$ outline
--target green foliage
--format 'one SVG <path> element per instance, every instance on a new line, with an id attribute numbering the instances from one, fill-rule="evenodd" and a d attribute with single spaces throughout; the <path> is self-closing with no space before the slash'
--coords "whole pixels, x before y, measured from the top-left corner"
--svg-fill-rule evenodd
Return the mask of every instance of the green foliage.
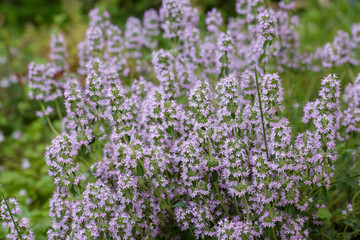
<path id="1" fill-rule="evenodd" d="M 184 202 L 178 202 L 172 206 L 173 208 L 180 207 L 185 207 L 188 205 Z"/>

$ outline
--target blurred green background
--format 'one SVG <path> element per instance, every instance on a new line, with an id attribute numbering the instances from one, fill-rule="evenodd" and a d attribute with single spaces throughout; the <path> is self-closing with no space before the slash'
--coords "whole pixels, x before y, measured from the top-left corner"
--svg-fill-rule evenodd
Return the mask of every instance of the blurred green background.
<path id="1" fill-rule="evenodd" d="M 27 97 L 27 86 L 24 77 L 27 73 L 27 66 L 32 61 L 44 61 L 48 60 L 50 35 L 55 32 L 61 32 L 65 35 L 69 56 L 68 61 L 71 69 L 75 70 L 77 66 L 77 44 L 84 39 L 88 21 L 88 12 L 95 6 L 108 10 L 111 15 L 112 22 L 122 28 L 130 15 L 142 18 L 144 10 L 151 8 L 159 8 L 162 0 L 106 0 L 102 1 L 90 0 L 0 0 L 0 191 L 8 197 L 15 197 L 19 199 L 24 214 L 30 218 L 32 228 L 40 239 L 45 239 L 46 231 L 51 225 L 51 220 L 48 216 L 48 200 L 53 190 L 52 180 L 47 174 L 47 168 L 44 161 L 44 154 L 45 148 L 53 136 L 42 119 L 35 116 L 35 112 L 41 109 L 38 104 Z M 360 0 L 297 0 L 297 6 L 293 13 L 300 16 L 300 24 L 299 28 L 301 51 L 311 51 L 327 42 L 331 42 L 338 30 L 350 32 L 352 24 L 360 21 Z M 286 112 L 290 120 L 297 129 L 301 129 L 300 120 L 302 110 L 296 110 L 295 103 L 300 103 L 300 107 L 308 100 L 316 97 L 320 79 L 328 72 L 337 72 L 344 83 L 350 82 L 359 69 L 345 65 L 336 69 L 329 69 L 324 72 L 287 73 L 282 77 L 285 90 Z M 201 19 L 204 19 L 205 13 L 215 7 L 220 9 L 225 20 L 235 15 L 235 0 L 191 0 L 193 4 L 198 7 L 201 13 Z M 337 173 L 342 177 L 353 175 L 349 168 L 352 164 L 345 161 Z M 350 195 L 352 183 L 346 183 L 341 191 L 345 192 L 344 201 L 348 198 L 346 194 Z M 4 238 L 4 229 L 0 229 L 0 239 Z M 273 0 L 272 7 L 277 8 L 277 1 Z M 60 127 L 60 122 L 54 118 L 55 124 Z M 343 158 L 350 159 L 350 155 Z"/>

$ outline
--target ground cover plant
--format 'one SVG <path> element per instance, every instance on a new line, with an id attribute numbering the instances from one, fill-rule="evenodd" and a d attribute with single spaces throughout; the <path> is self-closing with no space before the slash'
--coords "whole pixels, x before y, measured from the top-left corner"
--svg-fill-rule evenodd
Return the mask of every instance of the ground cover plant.
<path id="1" fill-rule="evenodd" d="M 45 162 L 55 187 L 49 202 L 52 224 L 47 230 L 47 239 L 306 239 L 318 237 L 330 239 L 357 239 L 360 230 L 358 199 L 359 195 L 357 161 L 359 152 L 360 108 L 360 76 L 352 73 L 352 66 L 359 65 L 360 24 L 354 23 L 350 31 L 339 31 L 331 41 L 313 51 L 302 50 L 297 32 L 299 20 L 293 13 L 294 1 L 282 1 L 275 6 L 266 1 L 251 0 L 237 0 L 234 6 L 238 15 L 225 21 L 217 8 L 207 12 L 203 21 L 198 10 L 188 1 L 163 0 L 160 10 L 149 9 L 145 12 L 142 20 L 134 17 L 128 18 L 124 28 L 111 24 L 109 12 L 96 8 L 89 12 L 90 21 L 85 40 L 78 45 L 78 67 L 75 72 L 69 69 L 65 38 L 61 33 L 52 35 L 50 62 L 45 64 L 32 62 L 28 67 L 29 97 L 41 106 L 36 116 L 44 120 L 55 136 L 46 148 Z M 342 67 L 351 78 L 351 82 L 344 82 L 336 72 L 326 74 L 318 80 L 320 86 L 316 98 L 303 104 L 285 105 L 283 83 L 291 84 L 291 77 L 301 74 L 306 75 Z M 1 196 L 0 217 L 10 239 L 34 239 L 35 235 L 29 224 L 29 219 L 22 215 L 17 199 Z M 344 187 L 348 189 L 345 199 L 340 193 Z M 61 126 L 52 123 L 56 119 L 61 120 Z M 345 168 L 352 168 L 343 175 L 341 171 Z"/>

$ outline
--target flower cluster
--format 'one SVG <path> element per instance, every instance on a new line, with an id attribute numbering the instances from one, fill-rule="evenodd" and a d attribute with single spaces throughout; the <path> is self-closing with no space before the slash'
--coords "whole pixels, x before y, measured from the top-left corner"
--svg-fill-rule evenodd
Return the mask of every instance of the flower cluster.
<path id="1" fill-rule="evenodd" d="M 29 227 L 29 219 L 25 217 L 21 217 L 21 210 L 17 200 L 11 198 L 7 199 L 3 198 L 0 203 L 0 220 L 3 227 L 9 227 L 9 234 L 6 235 L 7 239 L 15 240 L 20 238 L 26 240 L 34 240 L 35 238 L 33 231 Z"/>
<path id="2" fill-rule="evenodd" d="M 160 11 L 152 10 L 145 12 L 143 21 L 134 17 L 128 18 L 124 31 L 111 23 L 109 14 L 96 8 L 90 12 L 91 22 L 84 42 L 79 44 L 79 68 L 76 74 L 68 72 L 65 60 L 64 42 L 62 37 L 54 38 L 52 58 L 55 64 L 41 65 L 29 64 L 30 96 L 37 100 L 50 102 L 62 97 L 66 112 L 61 131 L 46 149 L 45 159 L 56 188 L 50 203 L 50 214 L 54 225 L 48 232 L 49 239 L 142 239 L 153 238 L 178 239 L 182 238 L 253 239 L 307 239 L 309 235 L 309 223 L 318 223 L 316 211 L 323 206 L 316 196 L 319 188 L 329 188 L 337 156 L 336 143 L 340 127 L 347 127 L 346 133 L 359 130 L 359 76 L 354 84 L 347 86 L 345 98 L 349 107 L 342 113 L 340 106 L 340 81 L 335 73 L 323 77 L 318 99 L 305 105 L 303 120 L 310 129 L 304 132 L 295 131 L 284 113 L 284 95 L 280 75 L 275 70 L 308 68 L 299 63 L 305 58 L 299 53 L 298 34 L 294 31 L 299 19 L 289 14 L 293 1 L 282 1 L 280 11 L 265 8 L 259 0 L 238 0 L 236 4 L 237 15 L 225 27 L 219 11 L 214 9 L 205 17 L 207 32 L 203 34 L 198 26 L 199 15 L 187 0 L 164 0 Z M 352 45 L 348 34 L 340 32 L 326 52 L 333 63 L 342 64 L 350 61 Z M 159 39 L 169 42 L 173 49 L 161 49 Z M 352 38 L 354 43 L 358 37 L 355 25 Z M 312 63 L 315 58 L 311 56 L 306 63 Z M 272 66 L 275 56 L 279 65 Z M 153 54 L 144 56 L 148 50 Z M 61 76 L 55 76 L 61 70 Z"/>
<path id="3" fill-rule="evenodd" d="M 61 72 L 68 69 L 68 65 L 67 64 L 66 59 L 68 56 L 66 50 L 66 45 L 64 37 L 61 33 L 56 35 L 55 34 L 51 36 L 51 40 L 50 47 L 51 49 L 50 58 L 53 62 L 55 66 L 53 67 L 58 71 L 56 72 Z"/>
<path id="4" fill-rule="evenodd" d="M 341 125 L 346 128 L 345 133 L 347 134 L 345 138 L 349 138 L 349 133 L 353 132 L 357 133 L 360 132 L 360 74 L 358 74 L 358 75 L 353 83 L 346 86 L 344 96 L 344 101 L 349 104 L 348 105 L 346 109 L 342 112 L 341 121 Z"/>

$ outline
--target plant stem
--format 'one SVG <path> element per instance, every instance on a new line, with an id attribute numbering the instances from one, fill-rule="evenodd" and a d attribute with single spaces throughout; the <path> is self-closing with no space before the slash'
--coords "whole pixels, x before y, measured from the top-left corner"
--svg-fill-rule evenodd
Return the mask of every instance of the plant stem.
<path id="1" fill-rule="evenodd" d="M 135 227 L 138 231 L 142 238 L 143 239 L 145 239 L 142 233 L 141 234 L 141 230 L 139 229 L 137 221 L 136 222 L 134 216 L 131 211 L 131 209 L 129 212 L 132 218 L 135 222 Z"/>
<path id="2" fill-rule="evenodd" d="M 353 176 L 342 179 L 332 183 L 329 185 L 333 185 L 338 183 L 344 181 L 354 178 L 355 178 L 360 176 L 360 174 Z"/>
<path id="3" fill-rule="evenodd" d="M 60 120 L 64 119 L 63 118 L 63 116 L 62 116 L 60 108 L 57 100 L 55 100 L 55 104 L 58 116 L 59 116 Z"/>
<path id="4" fill-rule="evenodd" d="M 211 147 L 209 138 L 207 138 L 207 141 L 210 155 L 211 161 L 213 161 L 213 157 Z"/>
<path id="5" fill-rule="evenodd" d="M 236 201 L 236 195 L 235 198 L 233 198 L 234 203 L 236 211 L 239 216 L 241 215 L 238 207 Z"/>
<path id="6" fill-rule="evenodd" d="M 248 222 L 250 222 L 250 220 L 248 208 L 247 202 L 245 196 L 246 195 L 243 195 L 243 199 L 246 210 L 247 218 Z"/>
<path id="7" fill-rule="evenodd" d="M 5 197 L 3 193 L 2 192 L 2 196 L 4 200 L 8 210 L 10 216 L 14 225 L 16 231 L 20 240 L 22 240 L 22 238 L 18 229 L 16 222 L 15 222 L 10 208 Z"/>
<path id="8" fill-rule="evenodd" d="M 272 228 L 272 233 L 275 240 L 277 239 L 275 232 L 275 228 Z"/>
<path id="9" fill-rule="evenodd" d="M 322 235 L 327 239 L 331 240 L 331 238 L 330 238 L 322 231 L 320 231 L 321 235 Z"/>
<path id="10" fill-rule="evenodd" d="M 265 128 L 263 113 L 262 108 L 262 104 L 261 99 L 259 86 L 257 73 L 256 66 L 255 69 L 255 75 L 257 88 L 259 103 L 260 110 L 261 116 L 262 126 L 263 132 L 263 136 L 266 150 L 267 160 L 269 157 L 267 145 L 267 142 Z"/>
<path id="11" fill-rule="evenodd" d="M 45 115 L 45 108 L 43 104 L 42 103 L 41 101 L 40 104 L 40 105 L 44 114 L 45 117 L 51 130 L 52 130 L 54 134 L 59 135 L 59 132 L 53 127 L 55 126 L 53 126 L 51 121 L 47 115 Z"/>
<path id="12" fill-rule="evenodd" d="M 145 175 L 148 180 L 154 191 L 155 195 L 159 195 L 158 196 L 161 201 L 165 206 L 170 214 L 174 217 L 176 217 L 176 216 L 172 210 L 171 209 L 171 208 L 166 201 L 162 198 L 160 194 L 157 194 L 156 188 L 155 187 L 153 183 L 150 178 L 150 176 L 146 173 Z M 145 169 L 144 165 L 140 162 L 140 163 L 144 169 Z"/>
<path id="13" fill-rule="evenodd" d="M 221 196 L 221 194 L 218 187 L 217 182 L 214 182 L 214 185 L 218 195 L 220 201 L 223 208 L 225 212 L 229 218 L 231 217 L 225 206 L 225 205 Z"/>
<path id="14" fill-rule="evenodd" d="M 214 185 L 218 195 L 218 197 L 224 210 L 229 218 L 230 218 L 230 215 L 227 210 L 224 203 L 222 198 L 221 195 L 221 194 L 218 187 L 217 182 L 214 182 Z M 209 139 L 207 139 L 208 146 L 210 155 L 211 161 L 213 161 L 213 157 L 212 154 L 211 147 Z"/>
<path id="15" fill-rule="evenodd" d="M 352 205 L 353 209 L 350 215 L 349 220 L 349 221 L 352 220 L 353 216 L 355 211 L 356 205 L 355 201 L 358 196 L 360 195 L 360 191 L 358 191 L 354 196 L 352 199 Z M 348 221 L 343 232 L 343 236 L 344 236 L 347 230 L 349 222 Z"/>

